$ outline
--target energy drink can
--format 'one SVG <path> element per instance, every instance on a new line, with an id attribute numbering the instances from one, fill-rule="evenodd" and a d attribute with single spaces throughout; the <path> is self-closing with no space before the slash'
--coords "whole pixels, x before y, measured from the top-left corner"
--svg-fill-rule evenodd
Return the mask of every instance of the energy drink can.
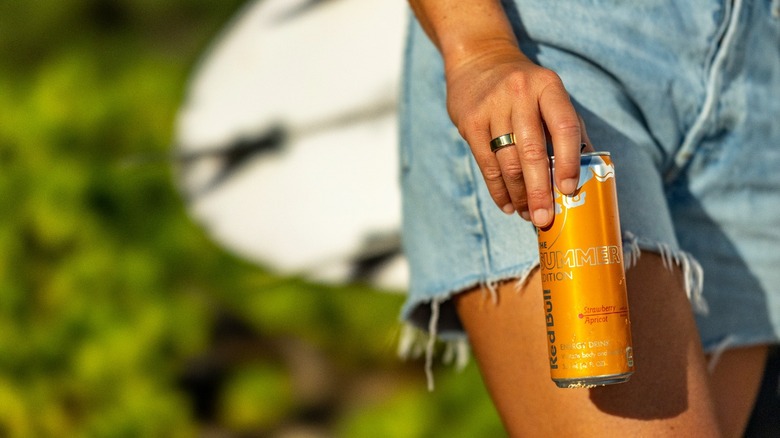
<path id="1" fill-rule="evenodd" d="M 552 224 L 538 232 L 544 311 L 551 378 L 560 388 L 587 387 L 626 382 L 634 370 L 634 366 L 622 245 L 619 222 L 614 167 L 608 152 L 582 153 L 578 189 L 571 195 L 564 195 L 554 188 L 555 212 Z M 555 167 L 553 158 L 552 169 L 554 175 Z"/>

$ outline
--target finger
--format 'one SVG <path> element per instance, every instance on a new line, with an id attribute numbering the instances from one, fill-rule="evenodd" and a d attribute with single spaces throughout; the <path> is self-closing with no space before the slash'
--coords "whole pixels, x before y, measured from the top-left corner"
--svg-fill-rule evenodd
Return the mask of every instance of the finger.
<path id="1" fill-rule="evenodd" d="M 518 154 L 514 143 L 494 152 L 499 164 L 503 181 L 511 201 L 512 205 L 512 211 L 520 212 L 523 218 L 529 217 L 527 213 L 524 216 L 523 212 L 527 212 L 527 204 L 525 185 L 523 179 L 522 164 Z M 497 117 L 491 121 L 491 137 L 497 138 L 513 131 L 510 117 L 508 115 L 504 117 Z M 509 212 L 509 207 L 503 210 Z"/>
<path id="2" fill-rule="evenodd" d="M 503 180 L 508 192 L 513 206 L 513 210 L 519 212 L 524 219 L 529 220 L 525 184 L 523 178 L 522 165 L 516 147 L 512 146 L 503 148 L 495 153 L 499 163 Z"/>
<path id="3" fill-rule="evenodd" d="M 486 186 L 491 197 L 499 208 L 506 214 L 513 214 L 515 210 L 510 196 L 505 185 L 500 164 L 495 153 L 491 151 L 490 146 L 491 136 L 485 131 L 486 135 L 481 135 L 477 134 L 470 137 L 467 141 L 471 147 L 472 152 L 483 176 Z"/>
<path id="4" fill-rule="evenodd" d="M 550 134 L 555 160 L 555 184 L 563 194 L 572 194 L 576 189 L 579 177 L 580 147 L 583 141 L 580 119 L 570 101 L 568 94 L 560 83 L 553 83 L 544 88 L 539 98 L 540 113 Z"/>
<path id="5" fill-rule="evenodd" d="M 539 113 L 525 108 L 513 111 L 513 124 L 515 128 L 516 149 L 521 162 L 528 208 L 533 223 L 538 227 L 543 227 L 549 224 L 553 217 L 549 162 L 547 154 L 546 143 Z"/>

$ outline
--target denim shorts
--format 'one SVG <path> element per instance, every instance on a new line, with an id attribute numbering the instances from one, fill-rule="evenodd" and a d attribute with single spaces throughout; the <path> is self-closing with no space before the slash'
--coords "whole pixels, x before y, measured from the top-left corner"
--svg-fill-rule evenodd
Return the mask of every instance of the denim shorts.
<path id="1" fill-rule="evenodd" d="M 612 0 L 508 0 L 503 2 L 525 54 L 561 76 L 597 150 L 609 150 L 614 160 L 626 261 L 635 260 L 641 251 L 660 253 L 668 264 L 681 267 L 706 351 L 777 342 L 780 338 L 780 0 L 646 0 L 639 2 Z M 479 286 L 492 290 L 497 282 L 510 279 L 524 280 L 539 264 L 534 227 L 517 216 L 507 216 L 492 202 L 473 156 L 446 113 L 444 72 L 440 55 L 413 19 L 408 35 L 401 113 L 401 169 L 403 200 L 403 243 L 410 266 L 410 290 L 401 315 L 409 323 L 446 339 L 465 338 L 450 298 L 455 294 Z"/>

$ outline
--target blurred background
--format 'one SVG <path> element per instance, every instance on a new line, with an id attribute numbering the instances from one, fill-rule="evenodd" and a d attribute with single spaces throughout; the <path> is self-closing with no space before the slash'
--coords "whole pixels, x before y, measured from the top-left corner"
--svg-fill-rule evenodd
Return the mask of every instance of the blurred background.
<path id="1" fill-rule="evenodd" d="M 462 372 L 435 362 L 436 390 L 427 392 L 422 359 L 402 361 L 395 355 L 401 330 L 397 316 L 404 295 L 355 282 L 336 285 L 275 273 L 260 264 L 241 259 L 218 245 L 190 215 L 178 186 L 171 158 L 177 115 L 186 94 L 188 80 L 208 45 L 245 3 L 237 0 L 80 0 L 22 1 L 4 0 L 0 8 L 0 437 L 159 437 L 191 436 L 214 437 L 492 437 L 504 435 L 472 362 Z"/>

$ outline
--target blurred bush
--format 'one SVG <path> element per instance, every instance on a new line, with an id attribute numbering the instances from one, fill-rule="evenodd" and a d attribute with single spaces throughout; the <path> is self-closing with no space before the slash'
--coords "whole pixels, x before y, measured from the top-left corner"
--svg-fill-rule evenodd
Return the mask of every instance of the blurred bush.
<path id="1" fill-rule="evenodd" d="M 176 110 L 182 99 L 188 74 L 205 46 L 242 2 L 194 0 L 54 0 L 34 2 L 0 1 L 0 301 L 0 437 L 63 436 L 341 436 L 454 437 L 501 436 L 501 429 L 472 366 L 462 374 L 437 367 L 438 390 L 426 393 L 421 362 L 401 363 L 394 356 L 401 295 L 381 293 L 359 286 L 329 287 L 274 275 L 239 260 L 215 247 L 190 220 L 175 189 L 167 160 Z"/>

